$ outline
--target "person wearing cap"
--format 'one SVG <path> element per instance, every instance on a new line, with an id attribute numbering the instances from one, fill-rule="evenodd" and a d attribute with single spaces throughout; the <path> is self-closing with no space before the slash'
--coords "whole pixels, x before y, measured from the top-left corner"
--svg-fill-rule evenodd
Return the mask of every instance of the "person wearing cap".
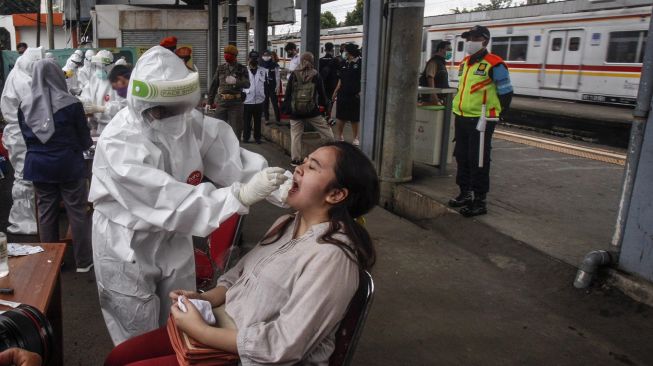
<path id="1" fill-rule="evenodd" d="M 327 42 L 324 47 L 325 51 L 325 55 L 319 59 L 319 73 L 323 80 L 327 96 L 331 97 L 338 83 L 338 71 L 339 61 L 335 58 L 333 53 L 334 49 L 333 43 Z"/>
<path id="2" fill-rule="evenodd" d="M 279 105 L 277 97 L 278 83 L 277 83 L 280 79 L 280 68 L 278 62 L 273 59 L 273 52 L 267 50 L 263 52 L 261 66 L 265 68 L 268 71 L 267 76 L 265 93 L 266 93 L 263 109 L 263 113 L 266 123 L 269 123 L 269 106 L 272 105 L 275 117 L 277 122 L 280 122 L 280 116 Z"/>
<path id="3" fill-rule="evenodd" d="M 184 63 L 189 70 L 193 70 L 192 66 L 190 62 L 190 61 L 192 57 L 192 49 L 189 47 L 179 47 L 181 48 L 175 50 L 174 53 L 180 58 L 184 61 Z"/>
<path id="4" fill-rule="evenodd" d="M 481 134 L 476 127 L 482 112 L 482 105 L 486 106 L 486 118 L 491 119 L 499 118 L 509 107 L 513 93 L 507 66 L 500 57 L 488 52 L 486 48 L 491 38 L 488 28 L 477 25 L 461 35 L 466 41 L 465 47 L 468 55 L 461 62 L 458 74 L 459 78 L 458 91 L 453 101 L 453 111 L 455 115 L 455 143 L 454 155 L 458 166 L 456 182 L 460 189 L 460 194 L 448 202 L 450 207 L 462 207 L 461 214 L 466 217 L 487 214 L 486 197 L 489 187 L 489 178 L 491 143 L 492 135 L 496 126 L 496 120 L 488 120 L 485 130 L 484 141 L 483 164 L 479 168 L 479 141 Z"/>
<path id="5" fill-rule="evenodd" d="M 248 68 L 249 72 L 250 87 L 244 90 L 246 97 L 244 103 L 244 123 L 243 142 L 248 143 L 252 132 L 252 119 L 254 130 L 254 139 L 257 144 L 261 144 L 261 117 L 266 94 L 265 91 L 266 81 L 268 77 L 268 69 L 258 66 L 259 53 L 256 51 L 251 51 L 249 54 Z"/>
<path id="6" fill-rule="evenodd" d="M 249 72 L 245 66 L 237 62 L 237 58 L 238 50 L 236 46 L 230 44 L 224 47 L 224 58 L 226 62 L 218 66 L 215 73 L 209 89 L 208 98 L 208 102 L 215 106 L 217 118 L 227 122 L 231 126 L 240 141 L 243 129 L 243 90 L 250 87 Z"/>
<path id="7" fill-rule="evenodd" d="M 177 38 L 173 36 L 171 36 L 165 38 L 161 40 L 160 45 L 161 46 L 173 52 L 175 52 L 177 44 Z"/>
<path id="8" fill-rule="evenodd" d="M 332 95 L 332 100 L 337 100 L 336 115 L 336 121 L 337 137 L 340 141 L 344 141 L 343 135 L 345 123 L 350 122 L 352 127 L 353 139 L 352 143 L 356 146 L 360 146 L 359 137 L 360 105 L 360 100 L 362 69 L 362 62 L 360 56 L 360 51 L 357 45 L 352 43 L 345 44 L 344 56 L 346 61 L 340 64 L 338 72 L 339 81 Z"/>

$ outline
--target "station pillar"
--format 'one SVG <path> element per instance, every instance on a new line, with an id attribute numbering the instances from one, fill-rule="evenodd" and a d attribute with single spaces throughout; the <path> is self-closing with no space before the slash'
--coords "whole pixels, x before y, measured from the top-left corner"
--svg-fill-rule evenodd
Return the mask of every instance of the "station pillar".
<path id="1" fill-rule="evenodd" d="M 321 1 L 311 0 L 301 0 L 302 10 L 301 47 L 300 52 L 305 52 L 307 51 L 313 53 L 315 60 L 315 67 L 318 68 L 318 60 L 320 57 L 320 23 Z"/>
<path id="2" fill-rule="evenodd" d="M 255 9 L 255 50 L 261 53 L 265 51 L 268 47 L 267 30 L 268 32 L 268 0 L 256 0 Z"/>

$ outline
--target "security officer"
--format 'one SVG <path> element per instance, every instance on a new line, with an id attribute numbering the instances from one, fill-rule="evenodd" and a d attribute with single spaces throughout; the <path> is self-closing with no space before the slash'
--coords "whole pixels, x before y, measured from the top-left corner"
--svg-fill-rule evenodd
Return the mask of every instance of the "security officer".
<path id="1" fill-rule="evenodd" d="M 513 91 L 507 66 L 499 56 L 489 53 L 486 49 L 490 39 L 490 33 L 487 27 L 477 25 L 461 35 L 466 41 L 466 50 L 468 55 L 462 61 L 459 68 L 459 78 L 458 91 L 453 101 L 453 111 L 455 115 L 455 139 L 456 143 L 454 153 L 458 165 L 456 182 L 460 189 L 460 194 L 448 202 L 451 207 L 463 207 L 460 212 L 466 217 L 487 214 L 486 195 L 489 190 L 489 178 L 491 139 L 496 125 L 496 121 L 488 121 L 485 131 L 483 163 L 479 169 L 479 150 L 480 134 L 476 127 L 481 113 L 482 104 L 486 104 L 486 118 L 497 118 L 507 111 L 513 95 Z"/>
<path id="2" fill-rule="evenodd" d="M 249 77 L 247 68 L 243 65 L 237 62 L 238 49 L 233 45 L 227 45 L 224 49 L 224 57 L 226 62 L 218 66 L 214 76 L 209 90 L 208 101 L 217 108 L 216 117 L 226 122 L 231 126 L 240 141 L 243 130 L 243 107 L 244 95 L 243 90 L 250 87 Z"/>

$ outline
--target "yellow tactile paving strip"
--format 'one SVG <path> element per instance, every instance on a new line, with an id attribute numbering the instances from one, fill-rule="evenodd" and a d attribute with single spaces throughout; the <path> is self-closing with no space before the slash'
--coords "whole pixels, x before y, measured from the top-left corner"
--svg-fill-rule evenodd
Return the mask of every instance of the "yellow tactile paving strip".
<path id="1" fill-rule="evenodd" d="M 500 139 L 544 149 L 561 153 L 618 165 L 625 165 L 626 155 L 600 149 L 566 143 L 550 139 L 543 138 L 496 129 L 494 136 Z"/>

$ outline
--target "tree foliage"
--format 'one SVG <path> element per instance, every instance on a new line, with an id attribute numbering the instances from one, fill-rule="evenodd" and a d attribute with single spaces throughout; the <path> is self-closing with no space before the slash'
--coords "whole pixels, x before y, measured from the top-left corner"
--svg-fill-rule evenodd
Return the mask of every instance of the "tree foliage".
<path id="1" fill-rule="evenodd" d="M 462 9 L 457 7 L 451 10 L 452 13 L 456 14 L 472 12 L 494 10 L 511 7 L 513 4 L 513 0 L 491 0 L 488 4 L 477 3 L 476 7 L 471 9 L 463 8 Z"/>
<path id="2" fill-rule="evenodd" d="M 345 26 L 354 26 L 363 24 L 363 10 L 364 0 L 357 0 L 355 8 L 351 11 L 347 12 L 345 20 L 343 24 Z"/>
<path id="3" fill-rule="evenodd" d="M 321 13 L 320 18 L 321 29 L 323 29 L 334 28 L 338 26 L 338 23 L 334 15 L 329 11 L 324 11 L 326 12 Z"/>

